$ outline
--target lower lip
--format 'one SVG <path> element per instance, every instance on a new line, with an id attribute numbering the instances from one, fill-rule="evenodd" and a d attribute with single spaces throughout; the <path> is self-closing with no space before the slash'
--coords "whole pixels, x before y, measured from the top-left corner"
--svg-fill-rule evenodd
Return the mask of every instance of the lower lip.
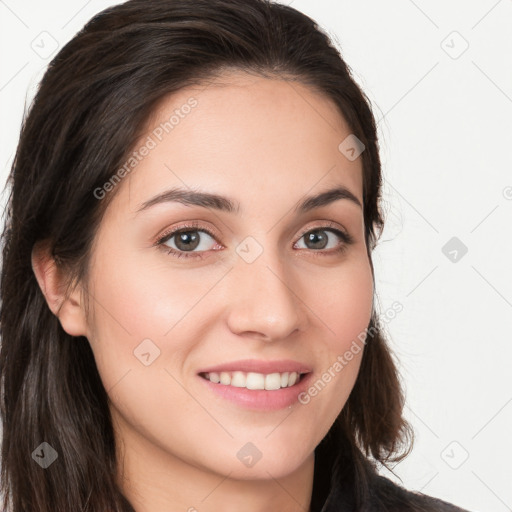
<path id="1" fill-rule="evenodd" d="M 312 371 L 302 376 L 301 380 L 295 385 L 277 390 L 255 390 L 218 383 L 214 383 L 203 377 L 198 376 L 199 379 L 204 382 L 207 387 L 220 396 L 244 408 L 262 411 L 270 411 L 279 410 L 290 406 L 298 401 L 298 395 L 306 390 L 311 379 Z"/>

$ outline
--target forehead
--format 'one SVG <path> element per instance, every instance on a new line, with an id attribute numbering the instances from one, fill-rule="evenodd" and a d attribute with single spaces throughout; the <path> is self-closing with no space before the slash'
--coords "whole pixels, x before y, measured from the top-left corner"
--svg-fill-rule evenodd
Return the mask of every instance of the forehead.
<path id="1" fill-rule="evenodd" d="M 128 174 L 122 186 L 129 189 L 119 192 L 129 196 L 130 210 L 135 211 L 145 200 L 166 188 L 176 187 L 200 189 L 236 198 L 243 210 L 245 204 L 257 207 L 265 203 L 298 200 L 301 196 L 341 184 L 345 186 L 362 202 L 362 158 L 351 161 L 340 152 L 338 146 L 352 131 L 330 98 L 297 81 L 261 77 L 233 71 L 200 85 L 187 87 L 163 98 L 151 114 L 134 151 L 139 152 L 144 146 L 151 147 Z"/>

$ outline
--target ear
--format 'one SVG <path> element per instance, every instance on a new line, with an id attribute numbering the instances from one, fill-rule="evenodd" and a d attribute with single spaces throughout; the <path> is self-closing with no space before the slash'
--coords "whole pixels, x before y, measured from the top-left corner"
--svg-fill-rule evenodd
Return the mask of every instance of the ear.
<path id="1" fill-rule="evenodd" d="M 84 307 L 80 292 L 81 290 L 80 286 L 74 287 L 69 296 L 66 296 L 66 290 L 67 284 L 66 275 L 57 264 L 51 253 L 49 245 L 46 241 L 38 241 L 33 248 L 31 256 L 32 268 L 41 289 L 45 297 L 47 303 L 52 313 L 58 317 L 62 327 L 69 334 L 75 336 L 87 336 L 87 325 Z"/>

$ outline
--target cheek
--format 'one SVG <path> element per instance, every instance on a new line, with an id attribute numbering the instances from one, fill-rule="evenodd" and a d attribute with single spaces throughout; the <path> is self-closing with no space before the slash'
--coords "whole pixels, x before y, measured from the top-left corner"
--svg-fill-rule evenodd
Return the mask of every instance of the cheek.
<path id="1" fill-rule="evenodd" d="M 199 300 L 218 279 L 211 275 L 206 279 L 191 278 L 196 274 L 171 270 L 160 262 L 141 265 L 133 259 L 111 253 L 97 256 L 102 265 L 97 265 L 92 288 L 94 307 L 92 346 L 99 374 L 113 406 L 118 413 L 117 418 L 127 422 L 157 445 L 164 440 L 171 445 L 184 445 L 179 433 L 170 432 L 169 424 L 185 423 L 190 431 L 194 426 L 185 418 L 201 416 L 201 410 L 182 386 L 183 379 L 179 369 L 187 362 L 187 356 L 201 338 L 200 311 L 204 316 L 204 310 L 196 306 Z M 158 409 L 158 421 L 154 416 Z"/>
<path id="2" fill-rule="evenodd" d="M 309 281 L 307 286 L 315 286 L 316 293 L 311 289 L 303 294 L 308 297 L 308 306 L 318 317 L 325 328 L 325 334 L 326 346 L 330 353 L 342 353 L 350 347 L 353 340 L 359 342 L 364 340 L 365 333 L 371 318 L 374 289 L 370 263 L 363 256 L 341 265 L 337 272 L 320 272 Z"/>
<path id="3" fill-rule="evenodd" d="M 212 303 L 208 299 L 201 301 L 225 273 L 225 269 L 216 268 L 207 270 L 200 268 L 180 269 L 169 264 L 164 254 L 156 258 L 148 258 L 143 262 L 116 249 L 116 244 L 103 243 L 104 251 L 97 253 L 90 285 L 91 298 L 94 316 L 90 323 L 91 341 L 99 371 L 106 389 L 113 385 L 128 371 L 138 371 L 149 359 L 152 367 L 170 367 L 178 365 L 201 338 L 200 334 L 205 327 L 205 312 L 212 309 Z"/>
<path id="4" fill-rule="evenodd" d="M 301 403 L 317 408 L 316 412 L 333 421 L 342 409 L 352 389 L 358 375 L 363 354 L 368 325 L 371 318 L 373 298 L 373 281 L 369 262 L 362 258 L 340 267 L 339 272 L 333 277 L 323 279 L 321 274 L 313 281 L 321 287 L 321 293 L 309 294 L 310 300 L 309 307 L 315 313 L 324 329 L 323 343 L 315 349 L 323 363 L 315 380 L 308 389 Z M 333 279 L 339 284 L 334 286 Z"/>

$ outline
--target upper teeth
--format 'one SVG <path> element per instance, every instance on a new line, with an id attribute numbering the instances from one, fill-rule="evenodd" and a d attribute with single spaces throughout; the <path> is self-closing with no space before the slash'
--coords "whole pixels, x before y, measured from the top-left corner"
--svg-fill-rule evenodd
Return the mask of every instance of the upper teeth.
<path id="1" fill-rule="evenodd" d="M 203 375 L 212 382 L 239 387 L 244 387 L 248 389 L 261 390 L 276 390 L 285 387 L 289 387 L 295 384 L 299 377 L 298 372 L 290 372 L 266 374 L 251 372 L 245 373 L 246 372 L 237 371 L 232 372 L 219 372 L 221 373 L 211 372 Z"/>

